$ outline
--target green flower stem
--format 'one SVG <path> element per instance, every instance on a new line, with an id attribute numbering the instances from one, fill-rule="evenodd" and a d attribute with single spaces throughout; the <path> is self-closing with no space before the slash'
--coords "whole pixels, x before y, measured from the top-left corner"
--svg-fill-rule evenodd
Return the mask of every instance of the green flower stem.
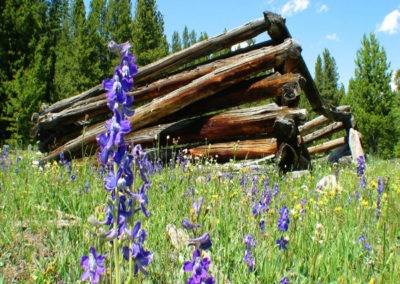
<path id="1" fill-rule="evenodd" d="M 118 284 L 122 283 L 120 273 L 120 250 L 119 241 L 117 238 L 113 240 L 113 247 L 114 261 L 115 279 L 115 283 Z M 114 218 L 114 222 L 113 227 L 114 225 L 114 230 L 118 231 L 118 220 L 119 194 L 118 185 L 115 189 L 115 203 L 113 213 Z M 114 166 L 113 168 L 115 176 L 117 176 L 118 170 L 118 164 L 114 162 Z"/>

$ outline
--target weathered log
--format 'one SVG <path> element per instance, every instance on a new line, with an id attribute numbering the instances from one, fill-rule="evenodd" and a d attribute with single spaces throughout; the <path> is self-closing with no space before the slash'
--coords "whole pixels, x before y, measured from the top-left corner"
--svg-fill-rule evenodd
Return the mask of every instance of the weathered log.
<path id="1" fill-rule="evenodd" d="M 278 144 L 275 138 L 269 139 L 259 139 L 242 141 L 219 143 L 211 144 L 197 147 L 189 149 L 189 153 L 194 156 L 213 157 L 217 157 L 218 161 L 226 161 L 232 158 L 235 159 L 250 159 L 261 158 L 276 153 L 278 149 Z"/>
<path id="2" fill-rule="evenodd" d="M 158 124 L 164 124 L 202 115 L 244 104 L 253 102 L 273 97 L 278 97 L 288 92 L 288 85 L 292 86 L 297 89 L 296 85 L 299 85 L 302 80 L 301 76 L 297 74 L 289 74 L 281 75 L 276 73 L 268 76 L 262 76 L 249 79 L 238 83 L 214 95 L 212 99 L 206 98 L 190 105 L 158 121 Z M 62 127 L 51 127 L 52 132 L 46 133 L 44 125 L 38 135 L 47 137 L 40 140 L 40 149 L 43 151 L 54 150 L 68 141 L 62 140 L 67 134 L 70 140 L 80 135 L 80 132 L 83 126 L 76 125 L 76 121 L 69 119 L 68 122 L 73 123 L 73 127 L 66 125 Z M 104 108 L 106 103 L 104 101 L 104 107 L 98 106 L 95 110 Z M 65 114 L 72 109 L 67 109 L 61 112 Z M 84 112 L 78 118 L 83 119 Z M 88 115 L 89 119 L 93 119 L 93 115 Z M 83 108 L 76 107 L 77 111 Z M 110 114 L 107 108 L 105 113 Z M 104 115 L 103 119 L 108 118 Z M 51 121 L 46 123 L 50 125 Z M 60 132 L 64 130 L 65 134 Z M 151 137 L 155 137 L 152 133 Z"/>
<path id="3" fill-rule="evenodd" d="M 95 96 L 103 92 L 101 85 L 98 85 L 76 96 L 64 99 L 55 103 L 50 106 L 42 106 L 42 110 L 41 115 L 46 114 L 52 112 L 57 112 L 68 107 L 75 102 L 77 102 L 84 99 Z"/>
<path id="4" fill-rule="evenodd" d="M 308 132 L 312 131 L 316 128 L 319 127 L 325 123 L 329 120 L 326 116 L 321 115 L 305 123 L 304 125 L 300 125 L 299 128 L 300 133 L 303 135 Z M 339 110 L 337 111 L 346 112 L 350 111 L 350 106 L 340 106 L 336 108 Z"/>
<path id="5" fill-rule="evenodd" d="M 251 103 L 270 98 L 281 97 L 284 93 L 288 95 L 288 85 L 292 86 L 296 90 L 302 81 L 302 77 L 297 74 L 291 74 L 280 75 L 279 73 L 275 73 L 268 76 L 261 76 L 242 81 L 216 94 L 210 98 L 206 98 L 185 107 L 173 114 L 162 119 L 161 122 L 169 122 L 176 121 L 183 118 L 193 117 L 204 114 L 239 106 L 245 104 Z"/>
<path id="6" fill-rule="evenodd" d="M 361 142 L 361 137 L 360 133 L 352 128 L 349 131 L 349 141 L 348 141 L 352 157 L 354 163 L 358 163 L 357 159 L 361 156 L 365 158 L 365 157 Z"/>
<path id="7" fill-rule="evenodd" d="M 150 80 L 177 68 L 195 59 L 197 59 L 215 52 L 232 46 L 233 45 L 255 37 L 261 33 L 266 31 L 266 24 L 264 19 L 260 18 L 237 28 L 222 34 L 197 43 L 187 48 L 163 58 L 155 62 L 140 68 L 140 72 L 136 75 L 135 80 L 138 82 Z"/>
<path id="8" fill-rule="evenodd" d="M 330 124 L 311 133 L 303 137 L 304 144 L 305 143 L 309 143 L 322 138 L 332 135 L 332 134 L 344 129 L 343 124 L 342 122 L 334 122 Z"/>
<path id="9" fill-rule="evenodd" d="M 160 98 L 155 99 L 149 103 L 136 109 L 135 115 L 130 118 L 133 131 L 156 122 L 162 118 L 175 112 L 190 104 L 212 95 L 253 75 L 263 71 L 268 70 L 284 62 L 288 53 L 293 54 L 297 49 L 297 45 L 290 39 L 278 45 L 266 47 L 261 49 L 250 52 L 243 59 L 218 69 L 193 81 L 189 84 L 170 93 Z M 76 153 L 84 146 L 88 144 L 94 143 L 97 135 L 104 131 L 104 126 L 101 122 L 89 128 L 85 134 L 78 137 L 61 147 L 58 151 L 62 151 Z M 49 158 L 54 156 L 49 155 Z"/>
<path id="10" fill-rule="evenodd" d="M 180 144 L 197 143 L 203 141 L 213 142 L 228 141 L 237 138 L 243 138 L 272 135 L 274 122 L 277 117 L 284 115 L 292 115 L 299 120 L 304 120 L 307 114 L 305 109 L 293 109 L 285 107 L 280 107 L 274 104 L 229 111 L 219 114 L 200 117 L 193 119 L 149 127 L 144 128 L 126 135 L 125 140 L 130 143 L 141 144 L 158 142 L 160 146 L 171 145 L 171 141 L 175 140 Z"/>
<path id="11" fill-rule="evenodd" d="M 306 65 L 303 58 L 299 57 L 291 66 L 285 66 L 285 71 L 288 72 L 300 73 L 305 78 L 306 82 L 304 86 L 304 91 L 314 111 L 336 121 L 341 121 L 346 129 L 352 128 L 356 125 L 351 113 L 346 113 L 339 111 L 335 108 L 324 104 L 318 90 Z M 267 31 L 273 41 L 277 43 L 280 43 L 291 37 L 290 33 L 286 26 L 284 18 L 279 15 L 269 12 L 265 12 L 264 17 L 267 24 Z"/>
<path id="12" fill-rule="evenodd" d="M 310 155 L 313 155 L 319 153 L 328 151 L 334 149 L 347 143 L 347 139 L 344 137 L 340 137 L 342 138 L 338 138 L 315 146 L 308 147 L 308 151 Z"/>
<path id="13" fill-rule="evenodd" d="M 274 134 L 278 141 L 279 145 L 279 150 L 276 157 L 276 161 L 280 169 L 284 172 L 291 170 L 300 170 L 309 168 L 311 161 L 310 156 L 306 147 L 301 137 L 297 125 L 300 123 L 296 123 L 295 118 L 290 115 L 285 115 L 287 116 L 282 116 L 277 119 L 274 124 Z"/>

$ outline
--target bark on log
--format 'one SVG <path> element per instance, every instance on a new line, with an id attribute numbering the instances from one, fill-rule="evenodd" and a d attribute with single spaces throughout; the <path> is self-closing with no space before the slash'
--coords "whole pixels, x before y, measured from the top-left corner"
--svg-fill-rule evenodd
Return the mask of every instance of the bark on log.
<path id="1" fill-rule="evenodd" d="M 294 89 L 301 84 L 302 79 L 301 75 L 289 73 L 291 74 L 280 75 L 278 72 L 271 75 L 253 78 L 240 82 L 216 94 L 210 98 L 206 98 L 189 105 L 173 114 L 162 119 L 161 122 L 170 122 L 185 118 L 195 117 L 196 116 L 234 107 L 249 103 L 251 103 L 270 98 L 279 97 L 288 92 L 288 85 L 293 86 Z"/>
<path id="2" fill-rule="evenodd" d="M 185 107 L 190 104 L 212 95 L 253 75 L 272 68 L 283 63 L 289 54 L 293 54 L 297 49 L 297 45 L 290 39 L 278 45 L 264 48 L 254 51 L 248 53 L 246 57 L 241 60 L 225 66 L 195 80 L 189 84 L 149 103 L 136 109 L 136 114 L 130 118 L 133 131 L 160 120 L 161 118 L 171 114 Z M 104 131 L 104 125 L 101 123 L 89 128 L 86 133 L 60 147 L 59 151 L 71 152 L 76 153 L 84 146 L 94 143 L 97 135 Z M 54 157 L 50 154 L 48 158 Z"/>
<path id="3" fill-rule="evenodd" d="M 328 136 L 339 131 L 344 129 L 343 124 L 342 122 L 334 122 L 324 127 L 317 130 L 316 131 L 305 136 L 303 138 L 304 143 L 309 143 L 314 141 Z"/>
<path id="4" fill-rule="evenodd" d="M 313 155 L 319 153 L 328 151 L 334 149 L 347 143 L 347 139 L 345 137 L 341 137 L 321 144 L 319 145 L 308 147 L 308 151 L 310 155 Z"/>
<path id="5" fill-rule="evenodd" d="M 291 115 L 300 121 L 305 119 L 307 114 L 305 109 L 294 109 L 283 107 L 279 107 L 274 104 L 230 111 L 211 116 L 206 116 L 175 123 L 162 130 L 159 134 L 159 139 L 164 147 L 167 135 L 172 139 L 179 139 L 179 143 L 192 143 L 204 141 L 214 142 L 215 141 L 227 141 L 237 139 L 247 139 L 251 137 L 255 138 L 264 136 L 271 136 L 273 132 L 273 127 L 275 119 L 279 116 L 284 115 Z M 136 136 L 133 132 L 132 136 Z"/>
<path id="6" fill-rule="evenodd" d="M 313 131 L 314 131 L 315 128 L 319 127 L 325 123 L 329 120 L 326 116 L 321 115 L 307 122 L 303 125 L 299 126 L 299 130 L 302 135 L 303 135 L 308 132 Z M 350 111 L 350 107 L 348 106 L 339 106 L 337 109 L 342 112 L 348 112 Z"/>
<path id="7" fill-rule="evenodd" d="M 158 77 L 163 74 L 170 71 L 191 61 L 202 57 L 244 41 L 255 37 L 261 33 L 266 31 L 266 24 L 264 19 L 260 18 L 244 25 L 222 34 L 200 42 L 193 45 L 183 50 L 163 58 L 155 62 L 141 68 L 140 72 L 136 75 L 135 80 L 139 82 L 151 80 Z"/>
<path id="8" fill-rule="evenodd" d="M 211 144 L 197 147 L 189 149 L 189 153 L 194 156 L 214 157 L 218 156 L 218 161 L 226 161 L 233 158 L 240 159 L 250 159 L 261 158 L 276 153 L 278 149 L 278 144 L 275 138 L 269 139 L 261 139 L 241 141 L 221 143 Z"/>

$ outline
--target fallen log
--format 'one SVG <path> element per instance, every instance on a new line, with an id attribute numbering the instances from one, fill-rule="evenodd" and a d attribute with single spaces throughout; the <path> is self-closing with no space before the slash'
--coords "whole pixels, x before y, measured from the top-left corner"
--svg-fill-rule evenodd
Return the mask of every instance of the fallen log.
<path id="1" fill-rule="evenodd" d="M 247 53 L 246 57 L 236 62 L 229 64 L 195 80 L 189 84 L 136 109 L 135 115 L 130 118 L 131 125 L 133 131 L 141 128 L 152 123 L 157 123 L 160 119 L 177 111 L 188 105 L 214 94 L 251 76 L 258 73 L 272 68 L 283 63 L 290 54 L 294 54 L 299 47 L 290 39 L 278 45 L 267 47 Z M 84 146 L 94 143 L 97 135 L 104 131 L 104 126 L 102 122 L 91 127 L 82 135 L 62 146 L 56 151 L 59 152 L 63 151 L 74 154 L 78 152 Z M 49 159 L 54 156 L 52 154 L 48 156 Z"/>
<path id="2" fill-rule="evenodd" d="M 345 137 L 341 137 L 315 146 L 308 147 L 308 151 L 310 155 L 314 155 L 318 153 L 325 152 L 334 149 L 347 143 L 347 139 Z"/>
<path id="3" fill-rule="evenodd" d="M 330 124 L 311 133 L 303 137 L 304 144 L 305 143 L 310 143 L 316 140 L 321 139 L 325 137 L 329 136 L 339 131 L 344 129 L 343 123 L 341 122 L 334 122 Z"/>
<path id="4" fill-rule="evenodd" d="M 206 98 L 185 107 L 173 114 L 162 119 L 161 122 L 169 122 L 176 121 L 180 119 L 194 117 L 200 115 L 214 112 L 242 105 L 256 102 L 270 98 L 276 98 L 288 93 L 288 85 L 289 85 L 297 89 L 300 84 L 301 86 L 302 79 L 301 75 L 289 73 L 291 74 L 280 75 L 279 73 L 274 73 L 274 74 L 252 78 L 238 83 L 212 96 L 212 98 Z"/>
<path id="5" fill-rule="evenodd" d="M 189 153 L 194 156 L 215 157 L 220 161 L 226 161 L 232 158 L 235 159 L 250 159 L 261 158 L 276 153 L 278 149 L 278 144 L 275 138 L 269 139 L 261 139 L 241 141 L 221 143 L 211 144 L 197 147 L 189 149 Z"/>
<path id="6" fill-rule="evenodd" d="M 320 115 L 302 125 L 299 126 L 299 130 L 302 135 L 303 135 L 308 132 L 313 131 L 314 129 L 319 127 L 325 123 L 329 121 L 329 120 L 326 116 Z M 348 106 L 340 106 L 336 108 L 338 109 L 338 111 L 346 112 L 350 111 L 350 107 Z"/>

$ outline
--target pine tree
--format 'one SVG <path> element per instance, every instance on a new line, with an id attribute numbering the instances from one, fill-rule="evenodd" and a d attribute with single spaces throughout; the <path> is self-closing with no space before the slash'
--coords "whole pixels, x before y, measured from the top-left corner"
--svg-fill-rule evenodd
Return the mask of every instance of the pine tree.
<path id="1" fill-rule="evenodd" d="M 329 51 L 326 49 L 324 49 L 322 56 L 318 55 L 315 66 L 315 70 L 314 81 L 325 103 L 337 106 L 340 104 L 342 98 L 339 89 L 338 81 L 339 77 L 337 70 L 335 59 L 331 56 Z"/>
<path id="2" fill-rule="evenodd" d="M 31 114 L 39 109 L 40 103 L 49 95 L 49 74 L 50 68 L 49 47 L 50 39 L 47 32 L 48 15 L 47 4 L 46 0 L 36 1 L 20 0 L 18 1 L 7 1 L 1 5 L 2 18 L 1 31 L 2 35 L 1 48 L 1 52 L 7 54 L 6 58 L 2 58 L 2 69 L 1 76 L 6 80 L 2 84 L 1 90 L 2 92 L 1 96 L 5 99 L 2 105 L 1 116 L 1 125 L 4 132 L 2 139 L 11 137 L 10 143 L 18 141 L 23 143 L 29 141 L 29 131 L 33 124 L 30 120 Z"/>
<path id="3" fill-rule="evenodd" d="M 315 66 L 314 81 L 316 86 L 319 90 L 323 88 L 323 73 L 322 60 L 320 55 L 318 55 L 316 61 Z"/>
<path id="4" fill-rule="evenodd" d="M 112 71 L 112 65 L 109 56 L 108 57 L 106 34 L 106 0 L 92 0 L 90 6 L 90 10 L 88 18 L 88 39 L 92 47 L 92 51 L 89 55 L 89 60 L 91 63 L 89 76 L 90 80 L 96 80 L 100 81 L 108 76 Z"/>
<path id="5" fill-rule="evenodd" d="M 351 103 L 352 111 L 355 117 L 360 131 L 363 135 L 364 148 L 372 154 L 377 154 L 381 156 L 386 157 L 390 155 L 396 142 L 397 138 L 393 137 L 393 130 L 392 126 L 393 118 L 391 114 L 395 97 L 390 88 L 391 73 L 386 57 L 386 52 L 380 45 L 374 34 L 372 32 L 368 38 L 365 34 L 362 39 L 362 46 L 357 52 L 357 57 L 355 61 L 356 66 L 354 74 L 354 78 L 350 79 L 349 88 L 348 99 Z"/>
<path id="6" fill-rule="evenodd" d="M 182 36 L 183 49 L 184 49 L 190 46 L 190 42 L 189 33 L 187 26 L 185 26 L 183 31 Z"/>
<path id="7" fill-rule="evenodd" d="M 190 45 L 192 45 L 196 43 L 197 43 L 197 36 L 195 31 L 193 29 L 189 35 L 189 39 Z"/>
<path id="8" fill-rule="evenodd" d="M 132 45 L 133 52 L 136 56 L 138 65 L 142 66 L 155 61 L 167 55 L 168 53 L 168 43 L 164 31 L 164 22 L 162 14 L 157 10 L 157 6 L 155 0 L 138 0 L 135 9 L 135 16 L 133 21 L 132 38 L 133 38 Z"/>
<path id="9" fill-rule="evenodd" d="M 180 37 L 178 32 L 176 31 L 175 30 L 172 36 L 171 51 L 173 53 L 180 51 L 182 49 L 182 45 Z"/>

